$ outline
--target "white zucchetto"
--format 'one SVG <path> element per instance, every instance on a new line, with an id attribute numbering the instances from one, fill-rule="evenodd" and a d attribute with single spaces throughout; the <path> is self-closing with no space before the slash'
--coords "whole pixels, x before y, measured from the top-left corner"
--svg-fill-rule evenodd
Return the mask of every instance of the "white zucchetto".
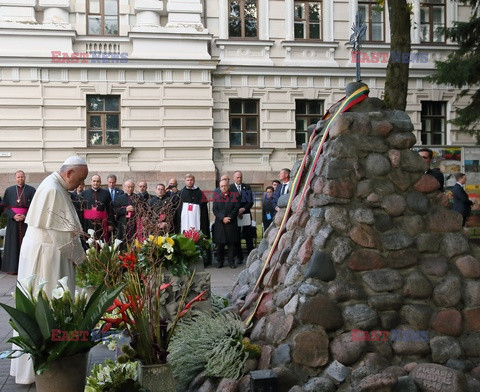
<path id="1" fill-rule="evenodd" d="M 86 166 L 87 164 L 84 159 L 83 159 L 78 156 L 72 156 L 68 158 L 63 162 L 63 166 L 81 165 L 81 166 L 85 165 Z"/>

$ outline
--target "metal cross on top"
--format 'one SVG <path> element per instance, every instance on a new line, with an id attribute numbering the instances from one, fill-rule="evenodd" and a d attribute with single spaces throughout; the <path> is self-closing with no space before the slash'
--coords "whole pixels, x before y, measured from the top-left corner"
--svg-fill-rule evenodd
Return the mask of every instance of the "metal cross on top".
<path id="1" fill-rule="evenodd" d="M 358 11 L 357 11 L 354 24 L 352 27 L 353 34 L 350 37 L 349 43 L 352 45 L 356 60 L 356 81 L 359 82 L 361 81 L 360 62 L 360 50 L 363 39 L 364 41 L 366 30 L 366 26 Z"/>

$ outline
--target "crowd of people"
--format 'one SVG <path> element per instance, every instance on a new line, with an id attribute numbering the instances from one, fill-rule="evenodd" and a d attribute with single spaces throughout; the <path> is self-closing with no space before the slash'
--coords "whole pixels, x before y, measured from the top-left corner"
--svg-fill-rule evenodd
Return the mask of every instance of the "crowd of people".
<path id="1" fill-rule="evenodd" d="M 85 233 L 93 230 L 95 239 L 106 241 L 119 238 L 125 245 L 135 239 L 142 240 L 152 233 L 181 233 L 192 228 L 200 230 L 209 238 L 211 233 L 216 250 L 216 264 L 219 268 L 223 267 L 226 247 L 228 263 L 232 269 L 242 263 L 244 258 L 241 240 L 245 241 L 246 250 L 248 255 L 255 246 L 256 229 L 251 210 L 254 205 L 254 194 L 249 184 L 244 183 L 242 171 L 235 171 L 232 184 L 228 174 L 223 175 L 218 188 L 211 192 L 204 192 L 195 185 L 195 177 L 191 174 L 186 174 L 184 186 L 180 188 L 176 178 L 171 178 L 166 184 L 158 183 L 155 188 L 155 194 L 149 194 L 147 181 L 139 181 L 137 192 L 135 182 L 127 179 L 123 185 L 123 189 L 117 186 L 117 177 L 113 173 L 107 176 L 105 187 L 99 174 L 90 175 L 90 186 L 87 190 L 83 178 L 69 194 L 80 225 L 76 232 L 80 237 L 84 249 L 88 247 Z M 0 269 L 7 274 L 18 274 L 20 249 L 27 229 L 26 217 L 36 192 L 35 188 L 25 183 L 25 173 L 20 170 L 15 173 L 16 184 L 6 189 L 2 204 L 7 216 L 7 224 L 3 258 Z M 262 201 L 262 229 L 266 230 L 273 220 L 277 210 L 276 203 L 279 197 L 289 191 L 289 169 L 282 169 L 279 174 L 279 180 L 274 180 L 272 186 L 268 186 Z M 65 226 L 74 226 L 75 221 L 70 222 L 64 217 L 59 220 L 62 210 L 52 207 L 49 212 L 41 211 L 46 216 L 51 215 L 50 220 L 62 221 Z M 208 204 L 211 200 L 214 221 L 210 222 Z M 207 266 L 212 264 L 212 254 L 208 259 L 203 262 Z"/>

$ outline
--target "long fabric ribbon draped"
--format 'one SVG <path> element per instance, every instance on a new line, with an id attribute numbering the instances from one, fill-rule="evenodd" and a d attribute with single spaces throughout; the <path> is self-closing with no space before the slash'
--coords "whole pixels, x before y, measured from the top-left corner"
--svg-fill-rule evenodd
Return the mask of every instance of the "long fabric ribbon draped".
<path id="1" fill-rule="evenodd" d="M 242 312 L 249 307 L 252 302 L 256 292 L 264 278 L 268 266 L 282 236 L 287 222 L 293 201 L 297 194 L 305 169 L 308 157 L 310 153 L 317 130 L 315 130 L 310 137 L 308 146 L 300 167 L 296 175 L 292 185 L 284 215 L 282 219 L 281 223 L 260 274 L 253 289 L 248 296 L 243 307 L 239 310 Z M 369 92 L 368 87 L 365 85 L 358 89 L 349 96 L 343 99 L 342 103 L 333 116 L 329 117 L 329 121 L 326 126 L 315 156 L 314 160 L 307 174 L 307 178 L 303 186 L 296 213 L 302 208 L 303 202 L 314 174 L 317 163 L 322 152 L 323 146 L 328 137 L 329 129 L 331 125 L 340 114 L 350 109 L 351 107 L 367 98 Z M 252 312 L 244 322 L 248 327 L 255 315 L 265 293 L 264 288 L 259 295 Z M 273 271 L 275 269 L 280 258 L 280 254 L 272 268 Z M 267 287 L 272 277 L 263 286 Z"/>

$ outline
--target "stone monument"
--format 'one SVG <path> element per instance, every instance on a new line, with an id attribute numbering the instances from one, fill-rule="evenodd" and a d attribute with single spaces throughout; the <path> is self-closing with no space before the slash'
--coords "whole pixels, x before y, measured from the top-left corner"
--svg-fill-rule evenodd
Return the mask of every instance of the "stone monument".
<path id="1" fill-rule="evenodd" d="M 257 369 L 271 369 L 278 375 L 280 391 L 442 391 L 480 391 L 480 265 L 476 248 L 463 234 L 461 215 L 447 208 L 448 201 L 433 177 L 424 174 L 427 168 L 422 158 L 411 148 L 416 141 L 411 120 L 403 111 L 388 110 L 379 98 L 367 98 L 339 116 L 329 126 L 329 134 L 307 188 L 306 196 L 300 204 L 300 193 L 291 202 L 291 210 L 282 231 L 280 227 L 286 211 L 287 195 L 279 199 L 280 210 L 258 246 L 248 257 L 247 267 L 240 275 L 233 289 L 231 299 L 244 320 L 252 319 L 251 340 L 263 347 Z M 303 171 L 308 174 L 328 119 L 317 124 L 317 135 Z M 240 382 L 239 390 L 248 390 L 248 374 Z M 355 83 L 347 86 L 347 97 L 359 84 Z M 293 179 L 301 166 L 297 162 L 292 171 Z M 338 104 L 329 110 L 332 117 L 338 108 Z M 308 181 L 302 176 L 299 189 Z"/>

